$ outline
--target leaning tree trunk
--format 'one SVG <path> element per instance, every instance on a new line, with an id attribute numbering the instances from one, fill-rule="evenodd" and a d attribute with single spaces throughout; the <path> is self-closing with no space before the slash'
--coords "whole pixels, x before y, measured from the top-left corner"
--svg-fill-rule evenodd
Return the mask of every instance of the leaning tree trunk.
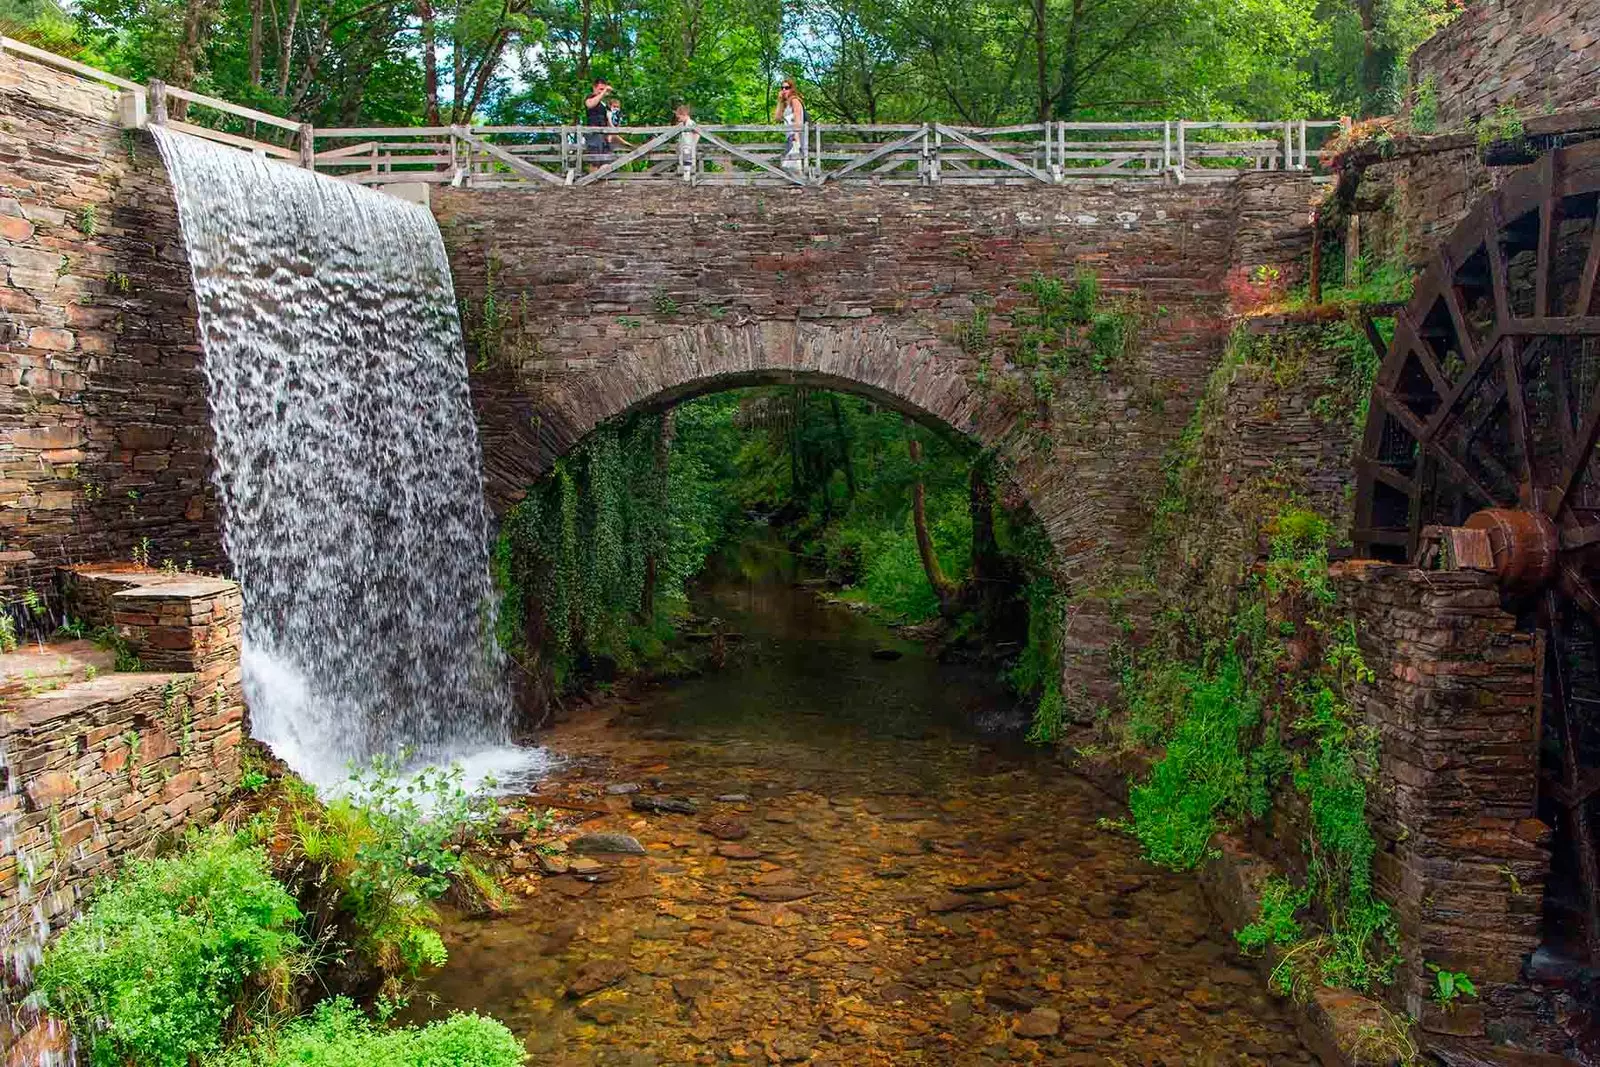
<path id="1" fill-rule="evenodd" d="M 922 565 L 929 584 L 939 602 L 942 611 L 947 611 L 954 602 L 956 591 L 943 573 L 935 549 L 927 521 L 924 484 L 920 477 L 913 482 L 912 503 L 912 513 L 914 529 Z M 910 459 L 914 465 L 920 466 L 922 459 L 922 444 L 908 431 L 907 442 Z"/>

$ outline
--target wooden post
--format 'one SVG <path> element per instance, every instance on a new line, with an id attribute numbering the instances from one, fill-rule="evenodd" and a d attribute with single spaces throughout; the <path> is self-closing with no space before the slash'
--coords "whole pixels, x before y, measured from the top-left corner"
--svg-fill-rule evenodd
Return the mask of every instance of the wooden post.
<path id="1" fill-rule="evenodd" d="M 920 142 L 919 177 L 922 184 L 931 184 L 934 180 L 932 176 L 932 157 L 930 132 L 926 124 L 922 130 Z"/>
<path id="2" fill-rule="evenodd" d="M 166 90 L 166 86 L 162 80 L 152 78 L 148 84 L 150 103 L 150 122 L 159 125 L 165 125 L 168 119 Z"/>
<path id="3" fill-rule="evenodd" d="M 1286 171 L 1293 169 L 1293 161 L 1294 155 L 1292 126 L 1289 120 L 1285 120 L 1282 127 L 1283 155 L 1279 168 Z"/>
<path id="4" fill-rule="evenodd" d="M 1179 119 L 1177 126 L 1177 168 L 1180 178 L 1186 171 L 1186 120 Z"/>
<path id="5" fill-rule="evenodd" d="M 298 140 L 299 160 L 302 168 L 315 171 L 315 156 L 314 129 L 312 123 L 301 123 L 298 132 Z"/>
<path id="6" fill-rule="evenodd" d="M 1312 306 L 1319 306 L 1322 301 L 1321 273 L 1322 247 L 1320 217 L 1320 209 L 1313 209 L 1311 220 L 1311 246 L 1308 288 L 1308 297 Z"/>
<path id="7" fill-rule="evenodd" d="M 1307 120 L 1301 119 L 1299 123 L 1299 161 L 1297 170 L 1308 170 L 1307 149 Z"/>
<path id="8" fill-rule="evenodd" d="M 1345 272 L 1344 285 L 1349 288 L 1360 281 L 1360 266 L 1359 262 L 1361 251 L 1360 216 L 1352 212 L 1348 218 L 1345 251 Z"/>
<path id="9" fill-rule="evenodd" d="M 1170 120 L 1166 120 L 1163 125 L 1162 162 L 1161 169 L 1163 177 L 1170 172 L 1172 164 L 1172 124 Z"/>
<path id="10" fill-rule="evenodd" d="M 942 129 L 936 125 L 933 128 L 934 137 L 933 156 L 933 182 L 938 183 L 942 176 Z"/>

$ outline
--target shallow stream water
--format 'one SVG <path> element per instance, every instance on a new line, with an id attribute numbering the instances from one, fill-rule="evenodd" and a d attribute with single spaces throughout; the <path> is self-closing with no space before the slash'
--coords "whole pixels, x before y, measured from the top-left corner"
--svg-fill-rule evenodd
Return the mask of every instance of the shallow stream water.
<path id="1" fill-rule="evenodd" d="M 1012 703 L 990 678 L 936 661 L 850 609 L 821 603 L 757 549 L 701 593 L 697 607 L 734 632 L 725 669 L 576 714 L 546 741 L 571 759 L 529 801 L 581 824 L 565 836 L 611 830 L 636 837 L 644 855 L 595 857 L 601 866 L 589 874 L 541 875 L 531 840 L 507 845 L 514 910 L 493 919 L 452 918 L 445 934 L 451 961 L 424 989 L 428 1015 L 473 1008 L 506 1020 L 541 1065 L 812 1064 L 1290 1064 L 1315 1062 L 1260 975 L 1237 958 L 1230 933 L 1213 918 L 1193 880 L 1142 862 L 1136 843 L 1096 822 L 1120 814 L 1116 803 L 1038 751 L 979 732 L 973 723 L 999 718 Z M 646 797 L 690 798 L 696 814 L 641 814 L 633 803 Z"/>

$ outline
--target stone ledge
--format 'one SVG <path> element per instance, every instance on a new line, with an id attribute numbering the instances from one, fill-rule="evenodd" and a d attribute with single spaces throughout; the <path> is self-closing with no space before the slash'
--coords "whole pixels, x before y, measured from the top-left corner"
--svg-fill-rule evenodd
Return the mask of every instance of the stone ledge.
<path id="1" fill-rule="evenodd" d="M 12 712 L 0 716 L 0 741 L 13 734 L 31 731 L 68 717 L 83 717 L 94 708 L 133 699 L 148 690 L 164 690 L 173 685 L 189 688 L 184 684 L 196 678 L 192 673 L 114 672 L 36 694 L 21 701 Z"/>

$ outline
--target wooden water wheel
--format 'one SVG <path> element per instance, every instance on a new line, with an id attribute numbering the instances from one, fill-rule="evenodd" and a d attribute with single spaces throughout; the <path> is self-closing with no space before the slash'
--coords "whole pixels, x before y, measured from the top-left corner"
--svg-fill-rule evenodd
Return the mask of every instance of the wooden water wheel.
<path id="1" fill-rule="evenodd" d="M 1374 387 L 1358 464 L 1354 542 L 1364 556 L 1407 561 L 1429 551 L 1429 535 L 1445 527 L 1483 531 L 1461 540 L 1483 546 L 1483 564 L 1498 573 L 1510 608 L 1544 637 L 1545 684 L 1540 812 L 1557 824 L 1558 844 L 1551 880 L 1571 887 L 1567 906 L 1581 919 L 1591 960 L 1600 961 L 1600 863 L 1596 862 L 1597 800 L 1600 789 L 1600 439 L 1600 141 L 1549 154 L 1512 176 L 1462 222 L 1421 278 L 1409 306 L 1399 314 Z"/>

